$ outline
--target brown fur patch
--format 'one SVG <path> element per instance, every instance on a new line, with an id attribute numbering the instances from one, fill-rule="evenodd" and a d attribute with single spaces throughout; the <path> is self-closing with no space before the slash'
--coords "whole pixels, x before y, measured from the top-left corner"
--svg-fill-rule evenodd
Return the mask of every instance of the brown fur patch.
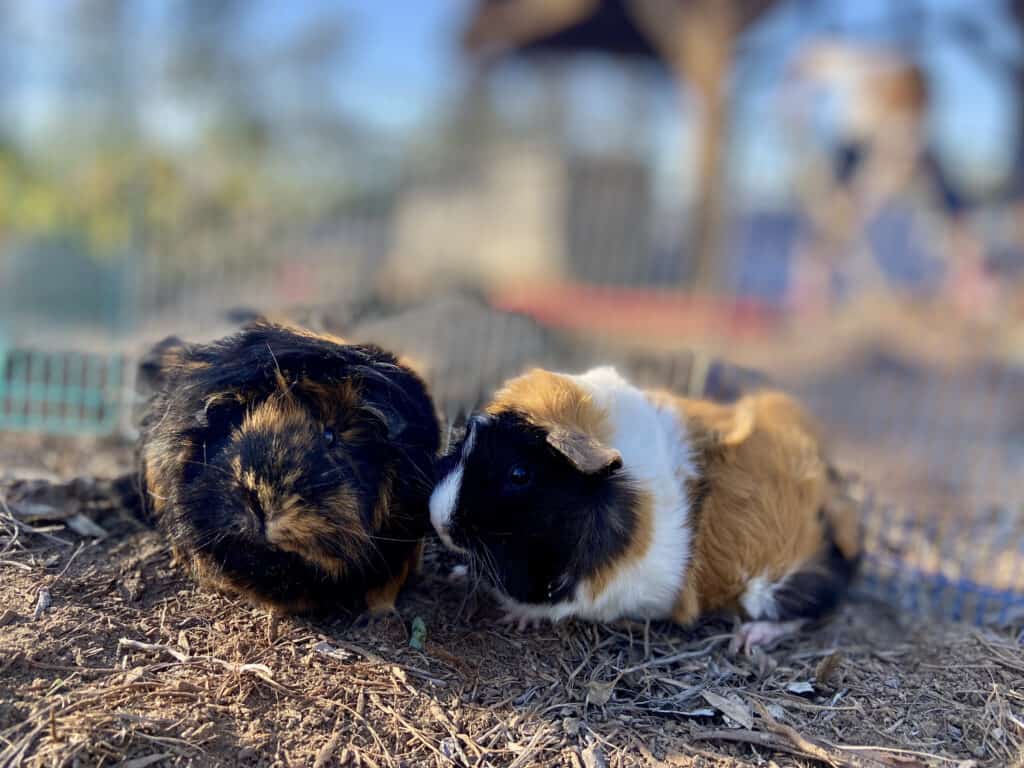
<path id="1" fill-rule="evenodd" d="M 145 469 L 145 486 L 147 497 L 145 501 L 157 515 L 163 511 L 165 495 L 161 490 L 160 475 L 155 465 L 151 463 L 147 463 Z"/>
<path id="2" fill-rule="evenodd" d="M 266 517 L 266 537 L 268 542 L 283 550 L 292 552 L 315 564 L 334 577 L 342 576 L 350 565 L 364 559 L 370 546 L 369 536 L 360 522 L 357 497 L 349 490 L 341 488 L 324 511 L 316 512 L 306 507 L 298 495 L 290 495 L 283 498 L 272 497 L 268 503 L 261 498 Z M 324 542 L 331 542 L 331 551 L 325 550 Z M 260 493 L 266 487 L 261 482 Z"/>
<path id="3" fill-rule="evenodd" d="M 247 414 L 245 422 L 245 430 L 261 430 L 278 434 L 290 434 L 297 429 L 304 429 L 309 423 L 309 416 L 294 399 L 288 396 L 276 398 L 269 398 L 258 405 Z"/>
<path id="4" fill-rule="evenodd" d="M 610 437 L 610 428 L 606 413 L 594 403 L 592 396 L 569 377 L 541 369 L 534 369 L 506 383 L 486 408 L 487 413 L 494 415 L 513 410 L 523 415 L 530 423 L 548 430 L 571 430 L 605 444 Z"/>
<path id="5" fill-rule="evenodd" d="M 350 343 L 341 337 L 325 331 L 317 331 L 292 323 L 287 318 L 268 318 L 273 324 L 285 329 L 290 333 L 302 337 L 320 340 L 339 345 L 346 345 Z"/>
<path id="6" fill-rule="evenodd" d="M 636 525 L 629 546 L 615 561 L 599 569 L 586 583 L 592 601 L 599 597 L 622 569 L 642 559 L 649 549 L 653 538 L 654 523 L 653 498 L 649 493 L 640 493 L 636 510 Z"/>
<path id="7" fill-rule="evenodd" d="M 695 532 L 686 584 L 677 600 L 674 615 L 678 622 L 689 623 L 702 614 L 722 610 L 736 611 L 750 578 L 761 576 L 773 582 L 811 561 L 825 548 L 826 530 L 818 512 L 830 495 L 826 468 L 816 427 L 796 402 L 781 393 L 767 392 L 748 397 L 731 406 L 684 398 L 672 398 L 672 404 L 689 428 L 706 485 L 699 524 Z"/>
<path id="8" fill-rule="evenodd" d="M 418 572 L 421 564 L 424 545 L 421 540 L 416 545 L 408 558 L 403 563 L 398 573 L 382 585 L 369 589 L 366 594 L 365 600 L 369 613 L 376 615 L 386 614 L 394 610 L 397 597 L 403 587 L 410 576 Z"/>
<path id="9" fill-rule="evenodd" d="M 379 487 L 378 499 L 373 512 L 372 526 L 376 532 L 382 529 L 387 518 L 392 502 L 392 489 L 394 480 L 393 476 L 389 472 L 382 480 Z"/>
<path id="10" fill-rule="evenodd" d="M 295 383 L 295 390 L 313 401 L 316 409 L 321 415 L 325 422 L 343 427 L 359 409 L 363 402 L 358 386 L 355 382 L 348 380 L 337 382 L 324 382 L 308 379 L 301 379 Z"/>
<path id="11" fill-rule="evenodd" d="M 146 498 L 145 502 L 155 515 L 159 518 L 166 508 L 166 501 L 170 498 L 169 477 L 178 474 L 189 460 L 193 447 L 190 440 L 186 439 L 175 445 L 175 450 L 164 452 L 151 445 L 146 448 L 143 455 Z"/>

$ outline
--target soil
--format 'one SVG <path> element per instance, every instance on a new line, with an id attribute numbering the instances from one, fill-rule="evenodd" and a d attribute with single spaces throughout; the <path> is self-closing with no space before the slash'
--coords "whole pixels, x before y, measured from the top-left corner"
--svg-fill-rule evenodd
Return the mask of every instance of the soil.
<path id="1" fill-rule="evenodd" d="M 198 589 L 173 565 L 158 534 L 107 509 L 83 510 L 108 533 L 104 538 L 83 538 L 59 524 L 20 523 L 0 504 L 0 765 L 65 765 L 428 766 L 881 766 L 1024 766 L 1024 657 L 1017 627 L 998 631 L 914 622 L 884 604 L 857 597 L 827 624 L 750 658 L 727 650 L 731 625 L 714 620 L 692 630 L 663 625 L 569 623 L 519 632 L 497 623 L 498 611 L 483 591 L 449 578 L 453 562 L 432 544 L 422 574 L 399 601 L 399 617 L 366 626 L 351 617 L 273 617 L 238 600 Z M 130 466 L 131 447 L 112 441 L 72 441 L 5 435 L 0 460 L 9 476 L 103 474 Z"/>
<path id="2" fill-rule="evenodd" d="M 498 611 L 482 589 L 449 578 L 454 562 L 431 541 L 423 573 L 399 600 L 399 616 L 367 626 L 356 617 L 275 617 L 233 598 L 197 589 L 172 563 L 159 535 L 115 510 L 87 506 L 88 478 L 49 499 L 59 513 L 27 522 L 13 516 L 18 482 L 113 476 L 131 467 L 132 447 L 120 440 L 3 434 L 0 449 L 0 767 L 124 765 L 369 766 L 810 766 L 1024 766 L 1024 649 L 1020 623 L 994 630 L 914 619 L 893 593 L 864 586 L 831 622 L 748 658 L 728 652 L 732 624 L 714 620 L 689 631 L 666 625 L 568 623 L 520 632 L 498 623 Z M 990 334 L 952 338 L 938 318 L 885 308 L 857 314 L 846 330 L 794 334 L 779 342 L 705 348 L 760 369 L 800 394 L 838 436 L 838 454 L 884 496 L 924 518 L 893 526 L 890 513 L 867 515 L 868 547 L 953 584 L 967 576 L 986 589 L 1021 589 L 1019 508 L 1024 412 L 1010 395 L 1022 382 L 1020 365 L 991 366 L 988 361 L 1009 358 Z M 449 415 L 466 409 L 504 378 L 532 362 L 579 368 L 608 354 L 515 317 L 498 316 L 462 298 L 390 319 L 371 306 L 341 318 L 302 318 L 310 326 L 356 325 L 355 339 L 378 341 L 414 357 L 432 373 L 436 398 Z M 621 365 L 637 380 L 690 390 L 695 358 L 657 353 L 625 355 Z M 722 396 L 750 385 L 748 373 L 733 369 L 728 376 L 707 375 Z M 436 337 L 449 340 L 443 349 L 427 343 Z M 103 528 L 91 530 L 76 513 Z"/>

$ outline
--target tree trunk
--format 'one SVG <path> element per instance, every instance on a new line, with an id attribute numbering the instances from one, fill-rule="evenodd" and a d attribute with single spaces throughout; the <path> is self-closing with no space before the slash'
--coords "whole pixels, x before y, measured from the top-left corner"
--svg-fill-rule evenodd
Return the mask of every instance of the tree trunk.
<path id="1" fill-rule="evenodd" d="M 726 219 L 727 153 L 729 136 L 731 97 L 729 91 L 735 43 L 739 31 L 736 13 L 731 3 L 713 0 L 687 6 L 680 16 L 678 32 L 680 39 L 679 54 L 675 62 L 680 87 L 692 86 L 700 108 L 697 124 L 697 198 L 691 230 L 690 253 L 694 289 L 702 293 L 715 293 L 722 290 L 726 264 Z"/>
<path id="2" fill-rule="evenodd" d="M 726 154 L 728 145 L 729 101 L 723 94 L 704 94 L 701 100 L 701 111 L 697 136 L 697 188 L 691 228 L 690 255 L 692 262 L 692 276 L 694 289 L 702 293 L 714 293 L 722 289 L 726 263 L 726 203 L 727 169 Z"/>

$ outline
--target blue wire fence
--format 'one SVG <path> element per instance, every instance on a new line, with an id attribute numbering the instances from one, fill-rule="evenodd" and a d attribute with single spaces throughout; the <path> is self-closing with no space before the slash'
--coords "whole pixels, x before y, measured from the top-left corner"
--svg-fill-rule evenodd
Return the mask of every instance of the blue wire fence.
<path id="1" fill-rule="evenodd" d="M 0 344 L 0 430 L 24 431 L 35 430 L 55 434 L 73 435 L 90 433 L 97 434 L 113 434 L 122 424 L 126 359 L 123 354 L 91 354 L 63 351 L 44 351 L 21 348 L 7 348 Z"/>
<path id="2" fill-rule="evenodd" d="M 619 362 L 644 384 L 686 389 L 696 370 L 709 371 L 687 347 L 708 347 L 699 329 L 664 337 L 665 324 L 685 324 L 707 307 L 681 291 L 665 300 L 665 283 L 682 287 L 688 270 L 678 240 L 685 210 L 668 227 L 636 190 L 651 182 L 630 162 L 598 163 L 584 173 L 585 157 L 561 165 L 557 151 L 516 147 L 477 160 L 487 166 L 452 178 L 445 158 L 407 175 L 395 199 L 368 201 L 307 230 L 276 232 L 272 241 L 228 253 L 215 247 L 169 252 L 139 238 L 127 252 L 93 267 L 90 256 L 62 251 L 57 259 L 37 250 L 25 257 L 9 247 L 0 264 L 0 430 L 31 430 L 66 435 L 132 434 L 135 362 L 147 345 L 170 333 L 189 338 L 210 337 L 233 327 L 224 314 L 236 306 L 294 315 L 307 324 L 389 346 L 418 360 L 426 359 L 437 402 L 450 418 L 485 395 L 503 379 L 534 363 L 573 370 L 604 361 Z M 802 397 L 834 436 L 841 465 L 862 475 L 866 554 L 861 590 L 902 610 L 957 621 L 1006 624 L 1024 623 L 1024 361 L 998 352 L 943 366 L 922 363 L 911 354 L 854 349 L 791 371 L 783 358 L 765 357 L 768 377 Z M 764 337 L 766 346 L 816 342 L 840 351 L 845 339 L 831 336 L 827 317 L 800 333 L 801 316 L 787 313 L 784 295 L 801 241 L 799 216 L 761 213 L 736 216 L 728 270 L 727 310 L 706 322 L 720 356 L 729 357 L 729 341 L 718 322 L 742 329 L 765 318 L 747 305 L 754 299 L 776 320 Z M 514 313 L 465 313 L 458 303 L 432 314 L 416 307 L 422 299 L 469 281 L 515 305 L 502 288 L 527 279 L 554 286 L 554 301 L 540 302 L 540 291 L 523 290 L 519 307 L 539 318 L 539 323 Z M 906 278 L 898 247 L 877 257 L 884 271 Z M 835 306 L 849 306 L 858 288 L 839 273 Z M 365 304 L 391 302 L 394 317 L 365 322 Z M 597 323 L 598 331 L 549 324 L 552 316 Z M 907 215 L 907 232 L 927 231 L 928 216 Z M 938 240 L 931 233 L 910 250 L 916 261 Z M 565 282 L 601 288 L 559 294 Z M 641 318 L 618 336 L 607 330 L 632 318 Z M 601 303 L 624 292 L 633 298 L 619 305 Z M 937 260 L 919 272 L 933 282 Z M 644 363 L 630 356 L 643 348 Z"/>

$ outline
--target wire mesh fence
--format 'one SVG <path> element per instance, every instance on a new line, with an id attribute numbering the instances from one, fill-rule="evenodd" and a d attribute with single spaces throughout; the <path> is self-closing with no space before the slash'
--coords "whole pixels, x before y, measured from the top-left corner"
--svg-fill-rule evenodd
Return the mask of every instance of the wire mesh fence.
<path id="1" fill-rule="evenodd" d="M 38 429 L 63 434 L 132 432 L 135 363 L 148 344 L 170 333 L 199 340 L 227 331 L 252 312 L 283 315 L 302 323 L 392 348 L 420 364 L 447 419 L 474 407 L 503 380 L 532 364 L 570 370 L 613 361 L 641 384 L 727 398 L 770 381 L 799 394 L 828 428 L 840 464 L 861 476 L 867 556 L 862 589 L 906 610 L 979 623 L 1007 623 L 1024 619 L 1024 370 L 1007 340 L 1018 322 L 1009 314 L 986 319 L 983 329 L 940 298 L 921 294 L 928 274 L 950 268 L 935 247 L 933 212 L 912 205 L 899 224 L 887 220 L 865 229 L 829 279 L 826 307 L 808 308 L 792 302 L 791 290 L 807 239 L 802 218 L 790 212 L 734 211 L 719 293 L 697 295 L 687 281 L 693 270 L 678 242 L 689 214 L 683 206 L 660 210 L 649 191 L 653 183 L 646 161 L 624 152 L 611 157 L 573 154 L 550 142 L 515 139 L 460 148 L 458 164 L 445 155 L 385 171 L 401 181 L 389 195 L 374 195 L 296 223 L 250 215 L 224 223 L 201 237 L 176 240 L 151 236 L 140 225 L 120 252 L 101 254 L 8 241 L 3 253 L 0 334 L 0 430 Z M 886 275 L 882 290 L 857 281 L 856 259 L 867 260 Z"/>
<path id="2" fill-rule="evenodd" d="M 121 413 L 120 407 L 124 396 L 124 355 L 83 354 L 74 352 L 45 352 L 27 349 L 0 349 L 0 429 L 11 430 L 37 429 L 57 434 L 110 433 L 119 429 Z"/>

